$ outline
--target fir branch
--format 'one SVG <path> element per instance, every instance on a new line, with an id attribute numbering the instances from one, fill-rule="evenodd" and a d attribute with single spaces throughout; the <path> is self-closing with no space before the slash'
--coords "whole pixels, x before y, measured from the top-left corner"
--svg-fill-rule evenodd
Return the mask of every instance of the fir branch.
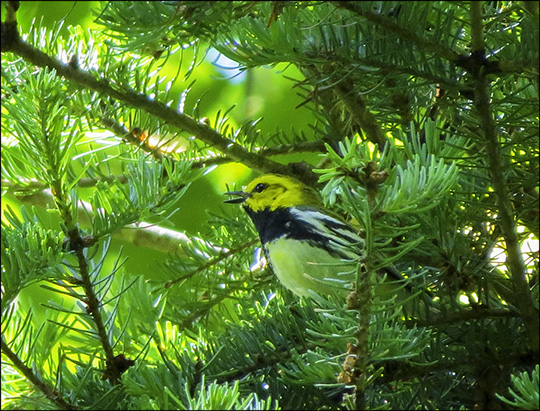
<path id="1" fill-rule="evenodd" d="M 248 242 L 244 243 L 233 249 L 225 251 L 220 252 L 218 256 L 210 260 L 205 264 L 190 272 L 185 274 L 178 278 L 170 281 L 164 284 L 164 288 L 168 288 L 178 283 L 194 276 L 201 272 L 202 272 L 231 257 L 236 255 L 240 252 L 257 243 L 260 239 L 256 238 Z"/>
<path id="2" fill-rule="evenodd" d="M 191 133 L 207 144 L 219 150 L 233 159 L 261 172 L 269 173 L 288 174 L 286 167 L 257 154 L 252 153 L 233 141 L 226 138 L 202 122 L 198 122 L 193 118 L 183 113 L 176 111 L 170 107 L 156 100 L 152 100 L 145 95 L 127 87 L 120 87 L 105 78 L 100 78 L 89 72 L 63 63 L 20 39 L 17 39 L 3 46 L 2 52 L 10 51 L 41 68 L 46 67 L 56 71 L 58 75 L 76 83 L 81 86 L 121 101 L 132 107 L 141 109 L 170 124 L 180 129 Z"/>
<path id="3" fill-rule="evenodd" d="M 136 64 L 124 64 L 152 38 L 166 47 L 210 36 L 183 32 L 210 8 L 194 2 L 187 8 L 155 3 L 162 14 L 143 13 L 145 3 L 120 2 L 123 12 L 108 16 L 110 25 L 125 33 L 112 39 L 113 47 L 93 47 L 79 32 L 63 43 L 57 30 L 35 29 L 33 44 L 48 54 L 49 61 L 33 51 L 44 67 L 52 60 L 67 79 L 60 79 L 77 104 L 66 104 L 81 134 L 94 121 L 86 111 L 87 104 L 95 104 L 96 93 L 71 93 L 92 77 L 102 95 L 113 90 L 132 102 L 102 106 L 127 123 L 162 131 L 178 124 L 193 126 L 196 132 L 181 128 L 204 148 L 178 153 L 178 163 L 163 152 L 157 163 L 139 155 L 141 169 L 136 173 L 133 159 L 106 151 L 100 165 L 129 163 L 126 173 L 134 185 L 127 188 L 125 176 L 107 176 L 81 163 L 66 168 L 61 179 L 49 172 L 35 173 L 19 138 L 18 125 L 31 124 L 32 112 L 19 118 L 17 109 L 2 125 L 9 149 L 2 153 L 4 176 L 2 187 L 16 204 L 38 202 L 56 222 L 55 201 L 48 187 L 53 187 L 68 232 L 77 224 L 97 224 L 105 239 L 109 234 L 139 245 L 194 258 L 180 261 L 181 270 L 193 278 L 185 284 L 186 296 L 175 287 L 156 298 L 149 284 L 130 290 L 130 305 L 118 304 L 102 314 L 110 340 L 138 352 L 138 367 L 123 378 L 125 389 L 95 380 L 95 369 L 82 361 L 88 351 L 78 346 L 60 352 L 62 359 L 57 367 L 49 346 L 29 336 L 17 322 L 6 321 L 5 331 L 31 347 L 36 367 L 22 356 L 18 361 L 68 403 L 146 409 L 190 408 L 199 398 L 220 400 L 204 386 L 233 380 L 243 393 L 255 391 L 284 401 L 289 408 L 350 408 L 435 409 L 472 408 L 493 409 L 495 394 L 507 392 L 513 372 L 533 369 L 539 355 L 532 349 L 539 325 L 533 299 L 536 255 L 519 248 L 519 241 L 538 232 L 537 153 L 536 78 L 538 63 L 526 61 L 537 53 L 537 2 L 506 3 L 418 3 L 414 6 L 344 2 L 289 3 L 267 23 L 271 2 L 239 2 L 239 13 L 223 14 L 210 33 L 226 31 L 231 59 L 251 67 L 291 60 L 306 76 L 296 83 L 317 106 L 313 111 L 315 136 L 324 136 L 319 142 L 306 142 L 301 134 L 264 136 L 251 122 L 234 130 L 221 114 L 212 125 L 199 118 L 197 110 L 185 117 L 142 94 L 155 76 L 143 58 Z M 169 199 L 143 186 L 162 187 L 162 170 L 178 170 L 188 162 L 195 169 L 239 160 L 228 152 L 212 147 L 216 132 L 220 142 L 237 144 L 256 158 L 290 153 L 313 152 L 330 153 L 319 176 L 330 202 L 370 229 L 357 200 L 375 198 L 363 180 L 351 201 L 342 202 L 343 181 L 372 161 L 392 178 L 380 188 L 395 190 L 386 204 L 394 207 L 422 200 L 439 204 L 432 214 L 420 211 L 378 214 L 377 235 L 381 234 L 380 251 L 391 250 L 408 278 L 431 284 L 439 313 L 405 319 L 389 303 L 370 325 L 371 352 L 360 342 L 366 319 L 358 316 L 362 307 L 341 314 L 308 306 L 300 313 L 288 304 L 293 295 L 264 292 L 258 301 L 253 290 L 267 285 L 247 277 L 239 264 L 226 259 L 227 250 L 208 241 L 142 222 L 121 227 L 136 220 L 138 207 L 152 213 Z M 21 73 L 47 74 L 49 79 L 60 78 L 54 71 L 41 70 L 18 56 L 3 53 L 3 103 L 9 107 L 29 89 Z M 47 307 L 76 316 L 73 322 L 49 320 L 55 335 L 74 329 L 78 344 L 95 346 L 96 331 L 89 314 L 48 302 Z M 454 188 L 436 201 L 421 188 L 419 172 L 430 158 L 447 162 L 429 168 L 438 176 L 432 193 L 446 183 L 449 158 L 461 168 Z M 49 403 L 38 386 L 29 398 L 16 392 L 19 383 L 32 387 L 33 380 L 13 361 L 22 381 L 15 379 L 3 387 L 3 396 L 14 394 L 13 407 Z M 5 243 L 3 253 L 14 258 L 34 248 L 48 246 L 36 230 L 12 230 L 20 241 Z M 73 63 L 70 70 L 51 58 L 58 48 L 85 58 L 84 68 L 107 63 L 107 80 L 100 71 L 83 72 Z M 124 286 L 112 272 L 96 280 L 92 259 L 86 259 L 98 298 Z M 77 279 L 62 277 L 45 290 L 87 301 Z M 95 196 L 110 186 L 120 197 L 95 197 L 94 207 L 69 195 L 104 180 Z M 2 26 L 2 51 L 21 47 L 13 12 Z M 380 156 L 351 136 L 376 142 L 377 128 L 397 141 Z M 123 127 L 115 136 L 154 156 L 156 148 Z M 237 230 L 215 230 L 216 243 L 237 250 Z M 7 219 L 15 226 L 32 225 L 42 213 L 24 213 L 20 224 L 7 212 Z M 118 366 L 131 365 L 122 354 L 107 363 L 106 377 Z M 83 231 L 71 234 L 71 242 L 82 249 L 96 238 L 83 238 Z M 36 267 L 51 267 L 52 253 L 35 253 Z M 462 306 L 453 297 L 461 290 L 479 297 Z M 344 358 L 342 370 L 350 372 L 343 384 L 335 384 L 335 373 L 340 371 L 337 358 Z M 493 262 L 493 248 L 502 242 L 507 262 Z M 7 279 L 16 276 L 19 265 L 2 262 Z M 373 115 L 375 131 L 369 134 L 362 110 Z M 515 78 L 492 76 L 508 70 L 523 73 Z M 403 113 L 417 122 L 423 130 L 397 118 Z M 156 349 L 148 349 L 157 317 Z M 144 113 L 149 106 L 164 112 L 161 117 Z M 452 50 L 463 54 L 470 43 L 472 52 L 452 60 Z M 345 395 L 356 384 L 357 403 Z M 10 349 L 19 356 L 16 341 L 6 340 Z M 128 78 L 112 68 L 130 67 Z M 2 354 L 9 368 L 11 361 L 2 341 Z M 175 24 L 164 36 L 162 21 Z M 71 374 L 64 360 L 83 371 Z M 117 214 L 105 215 L 99 225 L 100 212 L 111 209 Z M 54 252 L 61 260 L 66 251 L 60 245 Z M 425 239 L 405 254 L 407 247 L 421 237 Z M 109 259 L 105 249 L 96 269 Z M 342 347 L 356 335 L 359 344 Z M 160 354 L 167 367 L 155 366 Z M 156 79 L 155 96 L 169 96 L 159 90 Z M 525 226 L 525 233 L 516 233 L 517 225 Z M 127 201 L 133 191 L 139 202 Z M 53 401 L 50 407 L 70 409 Z M 435 96 L 437 86 L 447 93 Z M 321 391 L 320 403 L 312 394 Z M 113 200 L 127 206 L 119 210 Z M 49 99 L 46 92 L 35 100 Z M 326 398 L 337 406 L 326 407 Z"/>
<path id="4" fill-rule="evenodd" d="M 382 29 L 390 31 L 398 36 L 411 42 L 421 49 L 427 50 L 437 56 L 452 62 L 456 62 L 459 56 L 460 55 L 438 43 L 430 41 L 397 24 L 384 16 L 367 10 L 360 2 L 352 1 L 335 1 L 334 4 L 339 8 L 344 8 L 356 14 L 381 27 Z"/>
<path id="5" fill-rule="evenodd" d="M 327 62 L 340 62 L 348 66 L 352 64 L 361 64 L 370 67 L 381 69 L 381 72 L 388 72 L 407 75 L 425 79 L 432 83 L 447 87 L 448 88 L 460 88 L 461 86 L 450 78 L 438 75 L 427 70 L 423 70 L 419 67 L 415 67 L 408 65 L 402 65 L 398 62 L 389 63 L 376 58 L 355 56 L 354 60 L 347 59 L 337 53 L 330 51 L 325 51 L 325 54 L 310 52 L 305 53 L 309 58 L 315 60 L 321 60 Z M 299 62 L 298 65 L 301 66 L 303 62 Z"/>
<path id="6" fill-rule="evenodd" d="M 354 399 L 357 411 L 366 409 L 366 392 L 368 384 L 368 365 L 370 361 L 369 342 L 369 336 L 370 314 L 372 297 L 371 276 L 371 270 L 366 268 L 363 264 L 359 264 L 357 271 L 357 276 L 356 291 L 351 299 L 349 295 L 348 302 L 349 308 L 356 308 L 358 311 L 358 325 L 354 335 L 357 341 L 355 346 L 351 345 L 349 350 L 355 357 L 354 366 L 352 370 L 351 383 L 355 385 Z M 352 306 L 351 305 L 351 300 L 355 300 Z"/>
<path id="7" fill-rule="evenodd" d="M 492 367 L 495 362 L 499 367 L 529 366 L 537 353 L 533 352 L 523 352 L 523 353 L 506 356 L 500 356 L 495 361 L 493 357 L 489 356 L 462 357 L 456 360 L 442 361 L 430 364 L 423 364 L 419 365 L 397 361 L 386 361 L 375 364 L 383 367 L 384 371 L 377 380 L 379 382 L 409 381 L 427 376 L 434 373 L 449 372 L 454 372 L 458 369 L 471 369 L 480 370 Z"/>
<path id="8" fill-rule="evenodd" d="M 264 157 L 268 157 L 282 155 L 302 153 L 325 153 L 326 151 L 324 140 L 320 140 L 316 141 L 308 141 L 291 144 L 285 144 L 263 148 L 257 151 L 258 154 Z M 204 168 L 216 165 L 226 164 L 237 161 L 227 156 L 220 156 L 216 157 L 208 157 L 192 158 L 191 169 L 197 169 Z M 302 172 L 301 170 L 297 170 L 289 165 L 287 168 L 287 173 L 300 174 L 297 178 L 301 176 Z"/>
<path id="9" fill-rule="evenodd" d="M 194 239 L 189 238 L 183 233 L 156 225 L 148 222 L 140 221 L 142 222 L 134 223 L 125 226 L 120 230 L 113 232 L 112 236 L 139 246 L 155 249 L 161 252 L 182 254 L 182 246 L 191 244 Z M 53 198 L 50 190 L 45 190 L 40 192 L 18 197 L 18 200 L 26 204 L 38 206 L 44 208 L 49 207 Z M 78 206 L 78 221 L 82 224 L 89 225 L 91 222 L 89 218 L 94 212 L 91 205 L 83 200 L 79 200 Z M 216 247 L 216 250 L 220 249 Z"/>
<path id="10" fill-rule="evenodd" d="M 275 146 L 270 147 L 261 149 L 258 153 L 264 156 L 270 156 L 287 154 L 304 153 L 322 153 L 326 152 L 325 142 L 321 140 L 315 141 L 309 141 L 301 142 L 293 144 L 287 144 Z"/>
<path id="11" fill-rule="evenodd" d="M 388 139 L 387 139 L 377 121 L 371 112 L 368 110 L 359 94 L 354 92 L 355 89 L 353 84 L 347 79 L 339 82 L 335 88 L 336 93 L 339 99 L 343 101 L 351 116 L 365 133 L 369 141 L 377 145 L 381 154 L 384 150 L 384 147 Z"/>
<path id="12" fill-rule="evenodd" d="M 71 212 L 71 206 L 69 197 L 64 192 L 62 182 L 55 177 L 52 182 L 52 196 L 56 206 L 59 210 L 65 227 L 65 233 L 68 239 L 68 244 L 69 250 L 74 252 L 77 260 L 80 279 L 77 279 L 76 285 L 82 286 L 85 296 L 84 301 L 86 305 L 86 311 L 92 318 L 100 341 L 106 357 L 107 369 L 113 383 L 117 383 L 122 372 L 116 372 L 117 368 L 111 367 L 115 359 L 113 349 L 105 328 L 105 324 L 100 309 L 100 302 L 96 294 L 92 281 L 87 258 L 83 250 L 93 244 L 98 240 L 92 237 L 89 242 L 87 238 L 83 238 Z"/>
<path id="13" fill-rule="evenodd" d="M 87 311 L 93 319 L 101 344 L 106 356 L 107 368 L 114 362 L 114 352 L 107 333 L 100 309 L 100 303 L 94 290 L 94 286 L 90 275 L 88 263 L 84 250 L 87 246 L 81 236 L 78 228 L 74 228 L 67 233 L 69 237 L 70 245 L 70 249 L 74 251 L 78 262 L 78 266 L 80 277 L 80 284 L 83 288 L 85 293 L 85 302 L 87 306 Z M 112 372 L 111 381 L 117 383 L 121 373 L 116 373 Z"/>
<path id="14" fill-rule="evenodd" d="M 513 282 L 515 294 L 512 303 L 519 307 L 527 328 L 528 339 L 532 349 L 538 351 L 540 343 L 538 331 L 539 325 L 538 310 L 534 307 L 526 277 L 526 267 L 521 252 L 517 231 L 517 225 L 515 220 L 506 177 L 504 172 L 506 168 L 500 152 L 499 141 L 492 115 L 490 104 L 490 93 L 489 82 L 486 72 L 481 67 L 472 71 L 473 75 L 478 71 L 475 81 L 474 94 L 475 92 L 474 105 L 480 118 L 482 134 L 485 140 L 485 150 L 487 155 L 488 169 L 495 194 L 498 201 L 498 220 L 502 230 L 504 239 L 506 245 L 507 263 Z M 482 2 L 471 1 L 471 17 L 473 53 L 481 56 L 478 60 L 481 65 L 485 57 L 482 23 Z"/>
<path id="15" fill-rule="evenodd" d="M 79 409 L 75 405 L 68 402 L 63 398 L 61 393 L 41 379 L 39 375 L 37 374 L 22 361 L 19 357 L 8 345 L 4 340 L 3 335 L 1 338 L 1 352 L 10 360 L 14 367 L 24 375 L 26 379 L 30 382 L 53 403 L 60 409 L 69 410 L 75 410 Z"/>
<path id="16" fill-rule="evenodd" d="M 19 184 L 10 180 L 4 179 L 1 182 L 1 187 L 7 191 L 7 192 L 21 194 L 28 193 L 28 195 L 33 195 L 35 191 L 43 190 L 47 190 L 49 186 L 45 183 L 35 179 L 25 180 L 19 180 Z M 109 176 L 89 178 L 81 178 L 77 180 L 77 187 L 84 188 L 94 187 L 99 182 L 112 182 L 116 181 L 122 183 L 127 183 L 128 181 L 126 175 L 117 175 L 113 176 Z"/>
<path id="17" fill-rule="evenodd" d="M 436 318 L 426 320 L 410 318 L 406 319 L 406 324 L 417 326 L 436 326 L 459 323 L 477 319 L 494 318 L 505 318 L 520 317 L 520 314 L 514 311 L 506 309 L 493 309 L 485 308 L 482 306 L 478 306 L 473 309 L 451 313 L 445 313 Z"/>
<path id="18" fill-rule="evenodd" d="M 208 314 L 225 299 L 230 297 L 230 295 L 224 293 L 211 299 L 205 306 L 200 308 L 196 310 L 192 310 L 188 316 L 179 321 L 178 320 L 177 316 L 173 316 L 175 321 L 178 325 L 179 332 L 190 328 L 198 320 L 205 317 Z M 235 289 L 230 291 L 236 291 Z M 173 321 L 172 317 L 170 321 Z"/>
<path id="19" fill-rule="evenodd" d="M 375 117 L 366 106 L 360 94 L 355 91 L 356 87 L 350 79 L 346 77 L 339 78 L 339 77 L 329 75 L 335 71 L 335 67 L 324 67 L 320 69 L 314 66 L 311 66 L 304 70 L 307 78 L 310 72 L 317 72 L 316 76 L 325 78 L 330 76 L 329 84 L 325 87 L 315 89 L 312 98 L 317 98 L 317 102 L 325 107 L 325 112 L 333 126 L 341 130 L 339 137 L 350 136 L 361 129 L 369 141 L 378 146 L 380 152 L 383 152 L 388 139 L 385 135 L 380 125 Z M 352 127 L 347 125 L 336 113 L 336 109 L 334 105 L 334 101 L 342 102 L 349 114 L 348 118 L 353 125 Z"/>
<path id="20" fill-rule="evenodd" d="M 274 355 L 261 355 L 257 356 L 257 362 L 250 364 L 243 368 L 237 368 L 230 371 L 220 373 L 215 380 L 220 383 L 229 382 L 242 379 L 260 370 L 278 365 L 286 362 L 293 357 L 293 351 L 297 354 L 304 354 L 311 350 L 316 349 L 317 344 L 306 343 L 308 344 L 303 344 L 299 347 L 281 349 L 276 351 Z M 208 361 L 211 362 L 213 358 Z"/>
<path id="21" fill-rule="evenodd" d="M 340 96 L 340 91 L 336 90 L 340 81 L 332 82 L 332 86 L 324 85 L 319 85 L 319 78 L 326 78 L 329 76 L 324 69 L 314 64 L 299 68 L 307 79 L 297 83 L 296 86 L 300 86 L 306 83 L 313 83 L 313 90 L 297 108 L 311 101 L 318 105 L 322 106 L 322 112 L 326 118 L 326 120 L 333 131 L 325 137 L 328 143 L 335 149 L 339 142 L 345 137 L 354 135 L 361 130 L 361 124 L 357 121 L 348 121 L 344 119 L 340 112 L 338 104 L 336 101 L 336 95 Z M 352 89 L 345 90 L 346 94 L 352 93 Z M 350 106 L 350 111 L 354 111 L 355 105 Z"/>
<path id="22" fill-rule="evenodd" d="M 368 365 L 370 362 L 371 353 L 369 350 L 369 340 L 370 316 L 373 298 L 372 281 L 373 276 L 377 275 L 374 269 L 373 252 L 373 230 L 371 224 L 371 213 L 371 204 L 366 207 L 367 211 L 364 222 L 366 231 L 364 262 L 358 264 L 356 270 L 356 279 L 354 291 L 350 293 L 347 299 L 347 309 L 356 309 L 358 313 L 358 323 L 354 335 L 356 339 L 356 345 L 349 344 L 349 359 L 351 354 L 355 357 L 351 365 L 351 369 L 348 373 L 345 362 L 344 366 L 344 372 L 350 374 L 350 381 L 344 381 L 355 385 L 354 397 L 355 407 L 358 411 L 366 409 L 366 391 L 368 387 Z M 349 201 L 351 200 L 348 189 L 347 195 Z"/>
<path id="23" fill-rule="evenodd" d="M 238 288 L 230 287 L 226 293 L 221 293 L 215 296 L 204 306 L 199 309 L 192 311 L 189 316 L 186 317 L 177 323 L 180 331 L 187 329 L 193 326 L 194 323 L 209 314 L 215 307 L 219 306 L 222 302 L 228 298 L 235 298 L 232 294 L 238 291 L 247 291 L 252 292 L 267 284 L 260 282 L 255 287 L 251 287 L 248 291 L 245 287 Z M 176 320 L 178 318 L 175 316 Z"/>
<path id="24" fill-rule="evenodd" d="M 301 153 L 312 152 L 325 152 L 325 145 L 324 141 L 319 140 L 315 141 L 306 141 L 293 144 L 285 144 L 259 149 L 257 154 L 263 157 L 268 157 L 277 155 Z M 156 159 L 161 160 L 164 155 L 157 149 L 146 144 L 141 144 L 141 140 L 133 137 L 133 133 L 128 130 L 122 125 L 110 118 L 102 118 L 101 121 L 103 125 L 117 136 L 124 139 L 130 143 L 142 148 L 145 152 L 154 155 Z M 225 156 L 202 158 L 192 158 L 191 168 L 196 169 L 205 168 L 213 165 L 217 165 L 229 163 L 237 161 L 229 156 Z M 172 161 L 177 161 L 173 158 L 168 156 Z"/>
<path id="25" fill-rule="evenodd" d="M 470 5 L 471 23 L 471 44 L 473 52 L 478 51 L 484 51 L 484 47 L 482 10 L 483 6 L 482 2 L 471 1 Z"/>
<path id="26" fill-rule="evenodd" d="M 63 164 L 63 160 L 57 157 L 55 151 L 60 148 L 59 142 L 50 136 L 46 124 L 42 123 L 43 131 L 42 142 L 37 142 L 36 147 L 44 149 L 42 166 L 45 167 L 53 202 L 60 215 L 63 230 L 67 238 L 66 247 L 76 255 L 79 277 L 73 284 L 83 286 L 85 296 L 83 300 L 86 305 L 86 311 L 92 318 L 103 349 L 105 353 L 108 365 L 114 361 L 114 353 L 106 331 L 100 308 L 100 303 L 95 292 L 90 273 L 88 260 L 84 252 L 85 248 L 92 246 L 98 239 L 94 237 L 83 237 L 80 231 L 73 214 L 74 208 L 65 181 L 67 171 Z M 115 383 L 120 375 L 113 373 L 112 379 Z M 67 142 L 66 147 L 74 143 L 73 138 Z M 66 157 L 65 150 L 58 150 Z M 40 114 L 46 115 L 46 110 Z M 73 137 L 73 132 L 69 135 Z"/>

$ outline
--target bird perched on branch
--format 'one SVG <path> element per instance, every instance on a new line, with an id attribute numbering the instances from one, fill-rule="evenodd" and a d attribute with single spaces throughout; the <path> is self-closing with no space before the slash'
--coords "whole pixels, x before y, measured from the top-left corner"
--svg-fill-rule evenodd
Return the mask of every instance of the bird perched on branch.
<path id="1" fill-rule="evenodd" d="M 364 241 L 352 227 L 329 210 L 324 207 L 317 191 L 296 179 L 284 175 L 266 174 L 255 179 L 242 191 L 232 191 L 225 194 L 237 197 L 224 202 L 229 203 L 240 203 L 252 220 L 259 234 L 265 256 L 274 273 L 284 286 L 300 296 L 322 296 L 339 293 L 344 294 L 352 290 L 351 285 L 355 281 L 358 264 L 362 259 Z M 389 271 L 393 279 L 403 281 L 403 277 L 396 272 Z"/>

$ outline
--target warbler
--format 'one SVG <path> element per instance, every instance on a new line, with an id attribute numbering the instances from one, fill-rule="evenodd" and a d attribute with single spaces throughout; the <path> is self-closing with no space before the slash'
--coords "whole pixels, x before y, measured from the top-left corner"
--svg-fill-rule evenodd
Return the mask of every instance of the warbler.
<path id="1" fill-rule="evenodd" d="M 266 174 L 255 179 L 248 184 L 244 191 L 232 191 L 225 194 L 237 197 L 224 202 L 229 203 L 241 203 L 258 231 L 263 250 L 267 261 L 276 276 L 284 286 L 300 296 L 323 296 L 334 293 L 345 293 L 352 290 L 351 286 L 355 279 L 358 263 L 362 257 L 364 241 L 352 227 L 325 207 L 317 191 L 296 179 L 287 176 L 275 174 Z M 396 279 L 403 279 L 395 273 Z"/>

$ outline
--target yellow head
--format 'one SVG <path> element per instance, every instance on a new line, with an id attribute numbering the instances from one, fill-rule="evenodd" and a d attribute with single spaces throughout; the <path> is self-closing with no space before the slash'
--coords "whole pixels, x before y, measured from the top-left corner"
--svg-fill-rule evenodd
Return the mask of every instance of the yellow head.
<path id="1" fill-rule="evenodd" d="M 308 206 L 321 207 L 322 203 L 316 191 L 312 188 L 293 178 L 287 176 L 275 174 L 267 174 L 259 177 L 250 182 L 244 191 L 239 191 L 229 192 L 225 194 L 239 196 L 239 198 L 232 199 L 225 202 L 230 203 L 243 203 L 244 207 L 252 212 L 269 211 L 274 211 L 280 208 L 287 208 L 297 206 Z"/>

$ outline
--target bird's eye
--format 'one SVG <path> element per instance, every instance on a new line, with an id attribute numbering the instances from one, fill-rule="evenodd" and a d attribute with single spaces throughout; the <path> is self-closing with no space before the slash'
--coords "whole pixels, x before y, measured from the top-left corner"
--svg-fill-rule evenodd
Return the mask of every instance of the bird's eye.
<path id="1" fill-rule="evenodd" d="M 260 193 L 266 189 L 267 185 L 263 183 L 260 183 L 256 185 L 252 191 L 252 192 L 256 193 Z"/>

